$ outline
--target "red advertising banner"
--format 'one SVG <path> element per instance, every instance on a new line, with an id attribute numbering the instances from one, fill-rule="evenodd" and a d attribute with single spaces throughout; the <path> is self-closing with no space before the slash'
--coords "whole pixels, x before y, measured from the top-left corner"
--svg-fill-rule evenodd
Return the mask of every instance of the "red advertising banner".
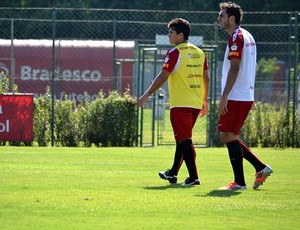
<path id="1" fill-rule="evenodd" d="M 0 95 L 0 141 L 17 141 L 32 142 L 33 140 L 33 94 L 13 94 L 9 95 L 3 94 L 5 95 Z"/>
<path id="2" fill-rule="evenodd" d="M 114 50 L 113 41 L 105 41 L 99 40 L 95 41 L 85 40 L 56 40 L 55 49 L 55 57 L 52 56 L 52 40 L 18 39 L 13 39 L 13 59 L 12 56 L 12 44 L 10 39 L 0 39 L 0 72 L 2 72 L 8 77 L 14 76 L 14 82 L 18 87 L 18 93 L 33 93 L 36 98 L 45 94 L 47 87 L 52 86 L 52 76 L 54 76 L 55 84 L 54 98 L 60 100 L 68 99 L 74 101 L 80 102 L 97 99 L 100 90 L 107 95 L 113 90 L 113 78 L 117 81 L 117 87 L 120 92 L 124 93 L 127 88 L 133 89 L 134 62 L 135 52 L 135 41 L 116 41 Z M 55 58 L 54 70 L 52 70 L 52 59 Z M 114 67 L 114 58 L 118 60 L 118 64 Z M 112 72 L 115 69 L 117 73 Z"/>

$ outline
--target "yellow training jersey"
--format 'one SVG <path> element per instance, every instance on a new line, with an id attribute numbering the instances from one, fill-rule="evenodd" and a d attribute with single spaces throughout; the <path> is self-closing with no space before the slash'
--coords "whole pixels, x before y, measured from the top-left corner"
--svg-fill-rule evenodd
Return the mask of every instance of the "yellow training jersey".
<path id="1" fill-rule="evenodd" d="M 179 52 L 178 56 L 177 61 L 168 79 L 169 94 L 170 104 L 170 108 L 175 107 L 188 107 L 200 109 L 202 108 L 203 99 L 202 95 L 203 85 L 203 76 L 205 64 L 207 65 L 204 52 L 201 49 L 190 43 L 181 43 L 172 49 L 167 53 L 165 61 L 164 66 L 168 66 L 167 62 L 172 60 L 172 52 Z"/>

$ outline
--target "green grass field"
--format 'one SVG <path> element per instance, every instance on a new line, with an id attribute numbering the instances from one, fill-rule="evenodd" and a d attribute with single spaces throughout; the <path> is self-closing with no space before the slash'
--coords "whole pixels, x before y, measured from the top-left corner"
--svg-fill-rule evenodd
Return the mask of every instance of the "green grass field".
<path id="1" fill-rule="evenodd" d="M 244 163 L 246 178 L 248 189 L 243 191 L 235 192 L 217 190 L 218 187 L 225 185 L 232 180 L 232 173 L 226 148 L 197 148 L 197 161 L 199 173 L 202 185 L 188 188 L 178 185 L 169 185 L 167 181 L 161 180 L 157 173 L 171 166 L 173 159 L 174 146 L 168 147 L 142 148 L 50 148 L 28 147 L 0 147 L 0 229 L 32 229 L 139 229 L 282 229 L 300 229 L 300 153 L 299 149 L 276 150 L 272 149 L 253 149 L 261 159 L 272 166 L 274 172 L 258 190 L 253 190 L 254 170 L 248 162 Z M 188 174 L 184 164 L 178 176 L 181 183 Z"/>

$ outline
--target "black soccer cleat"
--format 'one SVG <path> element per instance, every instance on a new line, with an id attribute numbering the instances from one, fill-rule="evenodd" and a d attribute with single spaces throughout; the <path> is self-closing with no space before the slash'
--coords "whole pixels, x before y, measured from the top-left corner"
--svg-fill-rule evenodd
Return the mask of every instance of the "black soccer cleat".
<path id="1" fill-rule="evenodd" d="M 200 185 L 200 183 L 199 179 L 196 179 L 192 180 L 189 178 L 187 178 L 181 185 L 185 186 L 189 186 Z"/>
<path id="2" fill-rule="evenodd" d="M 167 180 L 171 183 L 176 183 L 177 181 L 177 175 L 170 175 L 169 172 L 171 170 L 168 170 L 164 172 L 159 172 L 160 179 L 161 178 L 165 180 Z"/>

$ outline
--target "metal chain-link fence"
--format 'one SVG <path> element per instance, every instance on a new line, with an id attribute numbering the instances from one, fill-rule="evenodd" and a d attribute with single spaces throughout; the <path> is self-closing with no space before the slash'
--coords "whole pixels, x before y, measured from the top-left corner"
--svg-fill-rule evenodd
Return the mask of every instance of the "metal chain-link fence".
<path id="1" fill-rule="evenodd" d="M 34 93 L 36 97 L 45 94 L 49 87 L 54 99 L 68 99 L 80 102 L 95 99 L 101 90 L 106 94 L 113 90 L 117 90 L 121 94 L 129 87 L 133 97 L 138 97 L 141 93 L 141 88 L 147 87 L 152 78 L 160 70 L 161 63 L 157 62 L 156 70 L 143 70 L 152 71 L 150 80 L 146 78 L 145 83 L 140 81 L 140 69 L 139 50 L 141 46 L 156 46 L 167 32 L 166 24 L 169 20 L 176 17 L 180 17 L 188 19 L 192 26 L 191 36 L 200 39 L 200 47 L 216 47 L 214 63 L 209 63 L 214 70 L 211 74 L 211 79 L 210 100 L 214 102 L 218 100 L 220 95 L 220 75 L 223 57 L 228 37 L 226 33 L 219 30 L 216 20 L 219 12 L 183 11 L 171 11 L 88 9 L 26 8 L 0 8 L 1 12 L 0 21 L 0 71 L 10 77 L 12 92 L 14 84 L 18 86 L 17 91 L 21 93 Z M 258 68 L 256 90 L 256 100 L 262 102 L 277 103 L 288 106 L 292 105 L 293 120 L 291 124 L 295 127 L 299 125 L 297 118 L 299 98 L 297 94 L 299 90 L 299 12 L 246 12 L 241 26 L 251 32 L 256 41 L 258 50 Z M 197 144 L 207 146 L 212 145 L 208 138 L 204 138 Z M 215 132 L 215 127 L 209 125 L 203 127 L 207 133 Z M 167 93 L 164 103 L 168 103 Z M 211 111 L 210 116 L 214 116 L 215 112 Z M 215 110 L 214 105 L 211 109 Z"/>

